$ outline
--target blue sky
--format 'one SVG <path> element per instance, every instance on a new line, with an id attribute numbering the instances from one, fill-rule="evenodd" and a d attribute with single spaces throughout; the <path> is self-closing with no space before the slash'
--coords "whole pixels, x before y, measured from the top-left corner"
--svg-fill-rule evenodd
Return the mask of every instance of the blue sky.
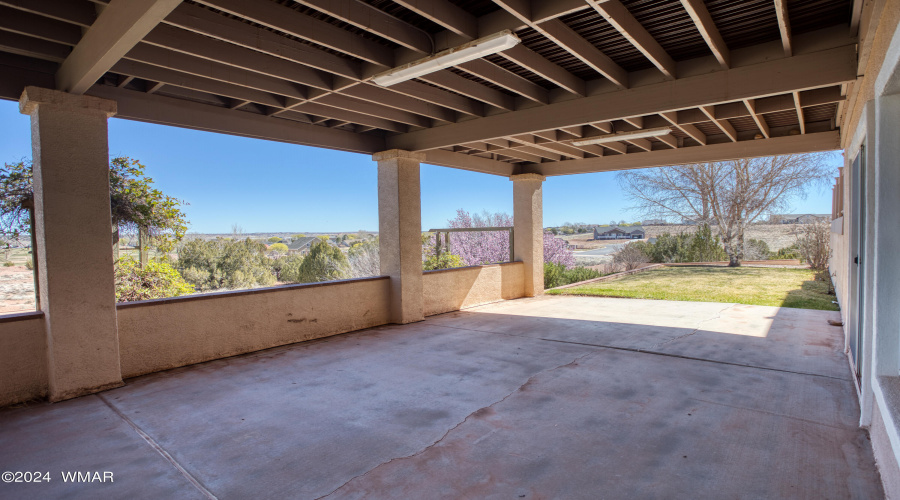
<path id="1" fill-rule="evenodd" d="M 367 230 L 378 231 L 376 178 L 376 166 L 369 156 L 136 122 L 114 118 L 109 121 L 109 154 L 140 159 L 160 190 L 189 203 L 185 208 L 193 233 L 227 233 L 235 223 L 246 232 L 324 232 Z M 459 208 L 472 212 L 512 212 L 512 183 L 506 178 L 423 164 L 421 171 L 422 212 L 423 229 L 443 227 Z M 637 220 L 639 215 L 628 210 L 630 203 L 619 192 L 614 172 L 548 178 L 544 186 L 544 226 L 552 226 L 570 222 L 607 223 L 612 220 Z M 0 101 L 0 161 L 12 162 L 31 157 L 29 117 L 19 114 L 16 102 Z M 812 190 L 808 198 L 794 202 L 793 213 L 831 213 L 830 188 Z"/>

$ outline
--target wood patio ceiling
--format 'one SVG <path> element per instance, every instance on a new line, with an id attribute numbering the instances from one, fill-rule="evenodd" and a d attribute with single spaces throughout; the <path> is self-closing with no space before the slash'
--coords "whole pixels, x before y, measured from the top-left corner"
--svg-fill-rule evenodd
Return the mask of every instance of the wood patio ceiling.
<path id="1" fill-rule="evenodd" d="M 519 172 L 537 172 L 552 175 L 838 148 L 840 119 L 849 83 L 856 79 L 856 56 L 851 23 L 858 1 L 844 0 L 189 0 L 145 0 L 144 30 L 125 30 L 115 46 L 122 54 L 91 52 L 100 31 L 114 31 L 132 12 L 110 0 L 0 0 L 0 98 L 15 99 L 26 84 L 60 89 L 72 73 L 86 80 L 84 93 L 118 100 L 120 117 L 364 153 L 394 148 L 424 151 L 430 163 L 503 175 Z M 367 82 L 375 73 L 504 29 L 513 30 L 523 41 L 511 50 L 386 88 Z M 573 146 L 574 139 L 663 126 L 672 127 L 672 136 L 584 146 Z M 170 4 L 154 22 L 149 4 Z M 77 72 L 79 67 L 102 68 L 101 73 Z M 80 64 L 85 58 L 96 57 L 93 66 Z"/>

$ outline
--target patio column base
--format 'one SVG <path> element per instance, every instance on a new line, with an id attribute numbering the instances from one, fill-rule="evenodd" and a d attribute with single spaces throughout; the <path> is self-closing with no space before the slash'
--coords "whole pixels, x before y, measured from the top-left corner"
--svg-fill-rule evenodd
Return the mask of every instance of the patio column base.
<path id="1" fill-rule="evenodd" d="M 389 150 L 372 155 L 378 164 L 379 232 L 381 274 L 391 276 L 391 319 L 393 323 L 404 324 L 424 320 L 424 311 L 421 224 L 420 164 L 426 157 L 422 154 L 401 150 Z"/>
<path id="2" fill-rule="evenodd" d="M 110 242 L 111 227 L 107 120 L 117 112 L 115 101 L 27 86 L 19 101 L 21 113 L 31 115 L 35 219 L 37 250 L 32 252 L 38 275 L 39 304 L 44 316 L 47 339 L 49 401 L 59 401 L 122 385 L 118 342 L 113 258 Z"/>
<path id="3" fill-rule="evenodd" d="M 542 183 L 546 178 L 542 175 L 530 173 L 509 176 L 514 183 L 514 256 L 516 261 L 522 261 L 525 266 L 524 293 L 527 298 L 542 295 L 544 290 L 542 204 Z"/>

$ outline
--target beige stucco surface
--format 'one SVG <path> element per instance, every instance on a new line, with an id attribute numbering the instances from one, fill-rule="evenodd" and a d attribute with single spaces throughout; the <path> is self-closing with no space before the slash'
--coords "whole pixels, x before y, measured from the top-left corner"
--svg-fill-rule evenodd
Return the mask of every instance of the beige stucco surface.
<path id="1" fill-rule="evenodd" d="M 122 371 L 125 378 L 181 366 L 386 324 L 390 321 L 390 280 L 383 277 L 339 282 L 317 285 L 297 285 L 245 292 L 222 293 L 204 296 L 145 302 L 119 306 L 118 317 Z"/>
<path id="2" fill-rule="evenodd" d="M 544 279 L 543 230 L 542 185 L 546 177 L 536 174 L 528 173 L 515 175 L 509 178 L 513 181 L 514 221 L 514 252 L 515 260 L 524 262 L 524 296 L 531 297 L 543 294 Z"/>
<path id="3" fill-rule="evenodd" d="M 845 111 L 845 117 L 841 126 L 842 132 L 842 147 L 847 148 L 853 137 L 853 133 L 860 124 L 860 119 L 867 102 L 875 98 L 874 86 L 891 42 L 892 37 L 900 21 L 900 0 L 884 0 L 882 1 L 866 2 L 866 10 L 871 9 L 877 15 L 870 19 L 863 17 L 863 22 L 874 24 L 874 28 L 862 25 L 860 35 L 868 38 L 863 30 L 874 29 L 871 39 L 871 47 L 864 67 L 860 68 L 860 77 L 854 84 L 853 94 L 848 102 L 849 109 Z M 865 45 L 865 39 L 860 41 Z"/>
<path id="4" fill-rule="evenodd" d="M 507 263 L 483 266 L 477 266 L 446 270 L 425 272 L 423 276 L 424 292 L 424 308 L 425 316 L 430 316 L 486 303 L 525 297 L 524 278 L 525 265 L 521 262 Z"/>
<path id="5" fill-rule="evenodd" d="M 0 323 L 0 407 L 19 402 L 47 396 L 48 375 L 47 370 L 47 358 L 44 319 L 41 314 L 31 313 L 32 314 L 14 315 L 22 319 L 12 319 Z"/>
<path id="6" fill-rule="evenodd" d="M 20 111 L 30 115 L 33 151 L 35 221 L 38 245 L 35 260 L 39 285 L 40 307 L 44 314 L 46 337 L 50 401 L 58 401 L 122 385 L 117 341 L 113 259 L 110 243 L 111 227 L 107 133 L 107 118 L 115 113 L 116 103 L 94 97 L 77 96 L 51 90 L 27 87 L 20 100 Z"/>
<path id="7" fill-rule="evenodd" d="M 391 289 L 391 322 L 401 324 L 423 320 L 422 275 L 422 255 L 420 175 L 420 161 L 424 159 L 424 155 L 400 150 L 389 150 L 372 155 L 378 163 L 379 236 L 381 273 L 390 277 Z"/>
<path id="8" fill-rule="evenodd" d="M 873 451 L 880 474 L 885 492 L 885 498 L 892 499 L 900 498 L 900 477 L 897 473 L 899 469 L 887 432 L 879 404 L 873 404 L 873 412 L 872 423 L 869 430 Z"/>

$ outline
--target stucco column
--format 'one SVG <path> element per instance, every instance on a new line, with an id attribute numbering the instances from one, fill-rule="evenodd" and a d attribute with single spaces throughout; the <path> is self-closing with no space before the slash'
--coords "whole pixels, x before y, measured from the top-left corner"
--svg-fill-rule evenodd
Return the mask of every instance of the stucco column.
<path id="1" fill-rule="evenodd" d="M 513 195 L 514 199 L 514 256 L 516 261 L 522 261 L 525 265 L 525 296 L 531 297 L 543 294 L 544 286 L 543 257 L 542 192 L 542 184 L 545 179 L 543 175 L 528 173 L 510 176 L 510 180 L 514 183 Z"/>
<path id="2" fill-rule="evenodd" d="M 111 216 L 110 212 L 107 119 L 116 113 L 116 102 L 108 100 L 27 86 L 20 99 L 20 111 L 31 116 L 37 253 L 33 257 L 37 263 L 41 309 L 44 313 L 48 350 L 49 400 L 58 401 L 122 385 L 117 332 L 113 258 L 110 243 Z"/>
<path id="3" fill-rule="evenodd" d="M 391 294 L 392 322 L 402 324 L 424 320 L 420 179 L 420 164 L 425 155 L 402 150 L 389 150 L 373 155 L 373 159 L 378 162 L 379 232 L 381 274 L 391 276 Z"/>

